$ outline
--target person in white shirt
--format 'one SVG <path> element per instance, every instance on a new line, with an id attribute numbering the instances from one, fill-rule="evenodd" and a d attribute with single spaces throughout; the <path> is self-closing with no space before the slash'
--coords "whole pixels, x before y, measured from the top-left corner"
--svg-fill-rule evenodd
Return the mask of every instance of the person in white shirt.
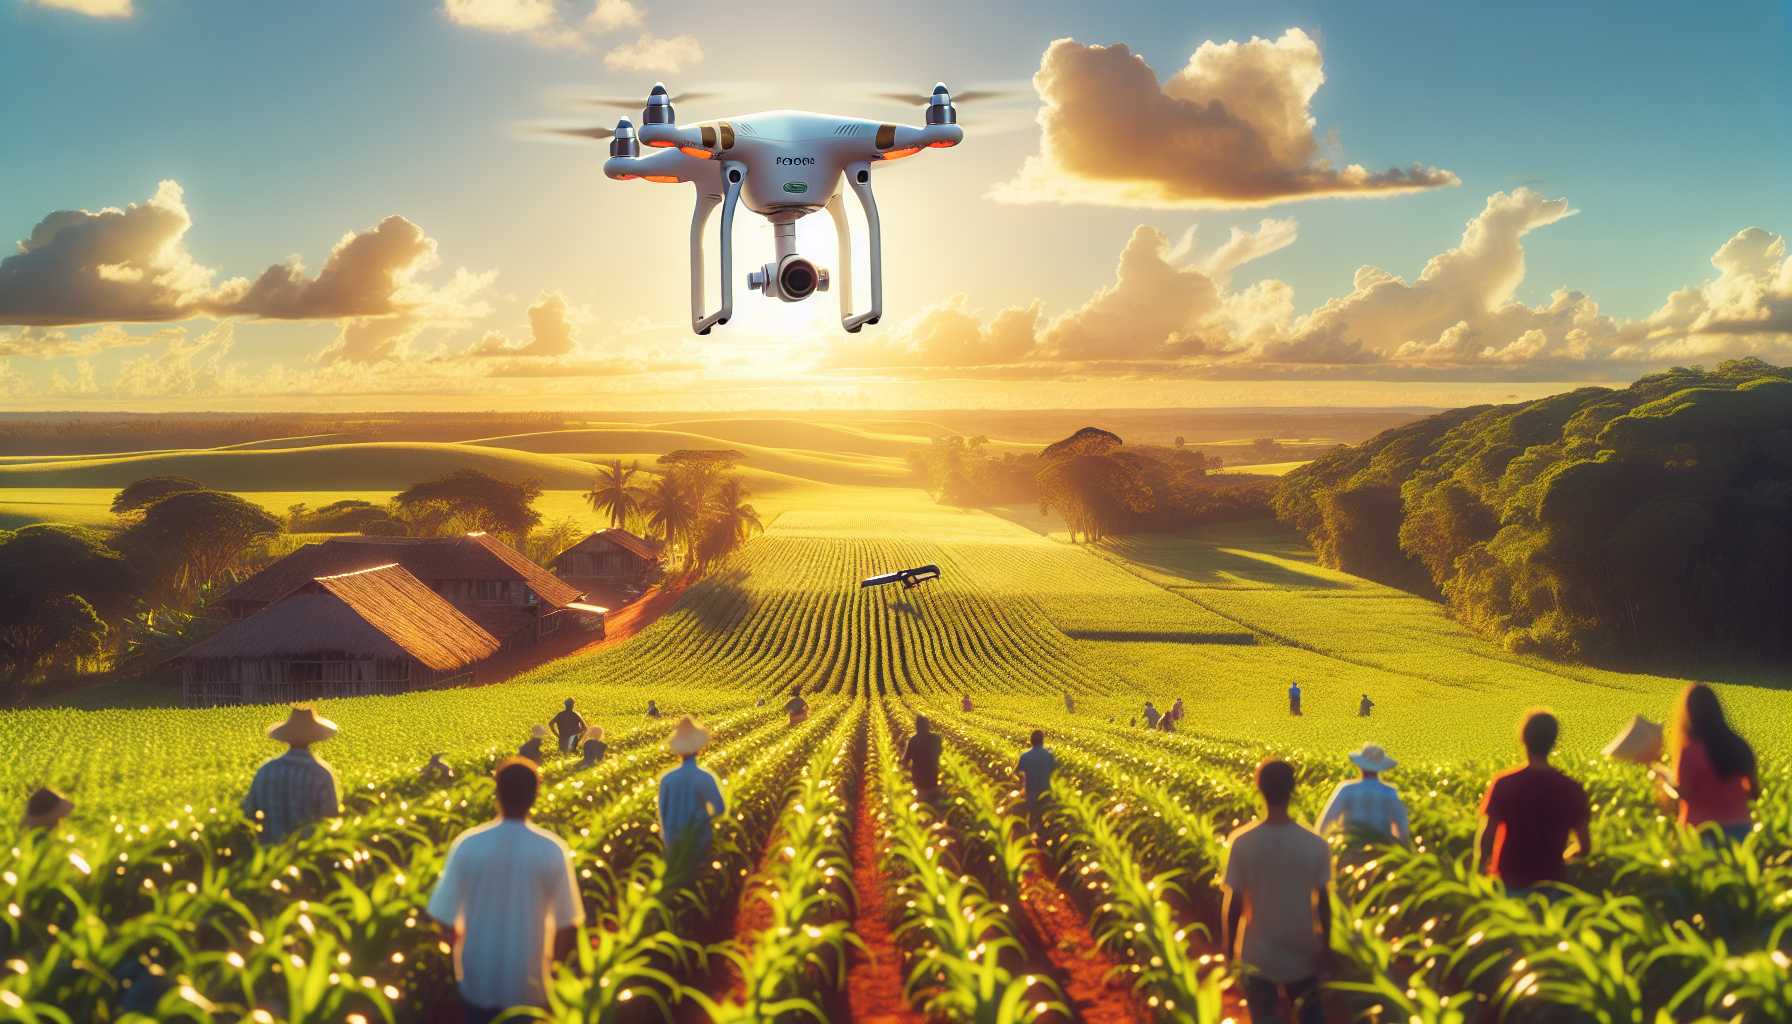
<path id="1" fill-rule="evenodd" d="M 540 786 L 537 766 L 524 758 L 509 758 L 494 771 L 500 817 L 455 838 L 427 908 L 454 952 L 455 974 L 470 1024 L 492 1024 L 513 1007 L 545 1007 L 550 959 L 563 959 L 572 951 L 584 913 L 576 885 L 570 851 L 561 839 L 527 821 Z"/>
<path id="2" fill-rule="evenodd" d="M 1322 835 L 1329 835 L 1335 831 L 1370 834 L 1379 839 L 1391 839 L 1409 845 L 1412 837 L 1407 808 L 1396 790 L 1381 780 L 1380 775 L 1398 764 L 1379 745 L 1365 744 L 1361 749 L 1348 755 L 1349 759 L 1361 772 L 1360 779 L 1338 784 L 1319 818 L 1316 831 Z"/>
<path id="3" fill-rule="evenodd" d="M 1285 995 L 1299 1024 L 1324 1024 L 1319 981 L 1331 962 L 1330 848 L 1324 839 L 1291 818 L 1287 809 L 1295 784 L 1294 769 L 1286 762 L 1271 759 L 1260 764 L 1255 779 L 1265 804 L 1265 817 L 1240 828 L 1229 837 L 1224 872 L 1223 953 L 1234 955 L 1243 968 L 1241 981 L 1252 1024 L 1282 1024 L 1281 1002 Z"/>

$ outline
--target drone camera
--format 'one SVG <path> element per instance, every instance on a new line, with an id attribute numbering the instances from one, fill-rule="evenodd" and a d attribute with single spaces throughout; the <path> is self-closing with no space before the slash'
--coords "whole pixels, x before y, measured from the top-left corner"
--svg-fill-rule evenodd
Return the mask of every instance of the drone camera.
<path id="1" fill-rule="evenodd" d="M 761 270 L 750 272 L 748 279 L 749 289 L 762 291 L 769 297 L 775 297 L 787 302 L 799 302 L 818 291 L 827 291 L 830 283 L 828 271 L 818 267 L 807 258 L 794 254 L 783 256 L 778 262 L 764 265 Z"/>

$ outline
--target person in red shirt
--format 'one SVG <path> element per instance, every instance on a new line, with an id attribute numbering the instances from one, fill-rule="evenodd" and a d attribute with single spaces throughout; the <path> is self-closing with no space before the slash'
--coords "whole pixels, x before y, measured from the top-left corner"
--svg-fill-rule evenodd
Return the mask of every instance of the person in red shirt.
<path id="1" fill-rule="evenodd" d="M 1672 795 L 1678 800 L 1678 821 L 1694 829 L 1712 823 L 1729 841 L 1741 841 L 1752 829 L 1750 803 L 1761 795 L 1756 758 L 1751 746 L 1729 726 L 1716 693 L 1707 684 L 1689 684 L 1680 701 L 1673 737 Z"/>
<path id="2" fill-rule="evenodd" d="M 1575 837 L 1578 857 L 1585 858 L 1592 850 L 1589 828 L 1590 803 L 1583 787 L 1548 763 L 1559 733 L 1559 722 L 1548 710 L 1536 709 L 1525 714 L 1520 732 L 1528 757 L 1527 765 L 1495 775 L 1481 806 L 1483 821 L 1477 842 L 1477 869 L 1498 876 L 1510 894 L 1519 895 L 1541 886 L 1563 882 L 1568 837 Z"/>

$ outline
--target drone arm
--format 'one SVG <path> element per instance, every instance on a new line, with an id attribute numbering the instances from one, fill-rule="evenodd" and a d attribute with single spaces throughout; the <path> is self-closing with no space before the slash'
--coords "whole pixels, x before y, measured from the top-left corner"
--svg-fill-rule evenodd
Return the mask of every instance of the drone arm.
<path id="1" fill-rule="evenodd" d="M 637 129 L 637 136 L 644 146 L 655 148 L 676 149 L 683 146 L 704 149 L 701 127 L 696 125 L 684 126 L 673 124 L 651 124 L 643 123 Z"/>
<path id="2" fill-rule="evenodd" d="M 919 128 L 903 125 L 894 126 L 893 140 L 887 151 L 909 155 L 916 150 L 926 148 L 950 148 L 962 142 L 964 133 L 962 127 L 956 124 L 938 124 Z"/>
<path id="3" fill-rule="evenodd" d="M 611 157 L 602 165 L 605 176 L 617 180 L 644 180 L 663 183 L 698 182 L 700 187 L 706 172 L 713 179 L 714 167 L 689 157 L 676 150 L 657 150 L 638 157 L 624 156 Z"/>
<path id="4" fill-rule="evenodd" d="M 747 172 L 745 166 L 731 163 L 724 169 L 725 193 L 721 196 L 699 190 L 693 215 L 690 240 L 692 287 L 692 321 L 694 333 L 707 336 L 713 326 L 726 324 L 732 313 L 732 225 L 742 185 Z M 722 206 L 721 231 L 721 306 L 715 313 L 704 314 L 705 269 L 704 236 L 709 218 L 718 203 Z"/>
<path id="5" fill-rule="evenodd" d="M 846 177 L 861 202 L 869 230 L 869 261 L 871 304 L 869 311 L 854 315 L 845 315 L 844 307 L 851 288 L 842 288 L 843 314 L 843 328 L 850 333 L 857 333 L 864 324 L 876 324 L 881 316 L 882 303 L 881 252 L 881 228 L 877 209 L 870 182 L 869 163 L 857 162 L 846 168 Z M 842 264 L 844 268 L 850 248 L 843 208 L 836 216 L 836 223 L 842 238 Z"/>
<path id="6" fill-rule="evenodd" d="M 852 243 L 849 223 L 846 213 L 842 193 L 836 191 L 828 200 L 826 207 L 834 222 L 837 234 L 838 262 L 840 280 L 838 288 L 841 316 L 843 325 L 852 319 L 853 286 L 852 263 Z"/>

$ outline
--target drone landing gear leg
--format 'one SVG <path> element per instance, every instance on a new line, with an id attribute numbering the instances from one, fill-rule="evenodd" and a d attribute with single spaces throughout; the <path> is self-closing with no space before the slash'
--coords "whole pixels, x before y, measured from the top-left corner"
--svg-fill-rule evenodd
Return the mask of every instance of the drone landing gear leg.
<path id="1" fill-rule="evenodd" d="M 846 169 L 847 180 L 859 198 L 867 221 L 869 236 L 869 247 L 871 306 L 868 311 L 854 315 L 849 310 L 851 284 L 842 282 L 842 326 L 848 333 L 857 333 L 864 324 L 876 325 L 881 316 L 882 297 L 881 262 L 881 228 L 877 209 L 870 182 L 868 162 L 856 162 Z M 844 208 L 837 197 L 828 206 L 834 216 L 839 236 L 843 272 L 849 272 L 850 241 Z"/>
<path id="2" fill-rule="evenodd" d="M 699 191 L 693 215 L 690 240 L 692 285 L 692 324 L 696 335 L 708 335 L 713 326 L 727 324 L 732 312 L 732 224 L 746 170 L 739 165 L 730 165 L 724 170 L 725 192 L 722 196 Z M 704 236 L 709 217 L 719 203 L 722 207 L 721 230 L 721 307 L 715 313 L 704 314 L 705 271 Z"/>

